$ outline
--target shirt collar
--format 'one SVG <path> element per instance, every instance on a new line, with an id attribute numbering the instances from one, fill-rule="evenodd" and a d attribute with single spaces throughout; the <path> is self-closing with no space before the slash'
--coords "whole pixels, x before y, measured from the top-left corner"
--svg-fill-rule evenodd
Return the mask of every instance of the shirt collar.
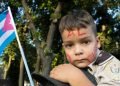
<path id="1" fill-rule="evenodd" d="M 108 59 L 112 56 L 111 54 L 102 50 L 99 54 L 95 62 L 93 63 L 96 65 L 98 65 L 102 63 Z"/>

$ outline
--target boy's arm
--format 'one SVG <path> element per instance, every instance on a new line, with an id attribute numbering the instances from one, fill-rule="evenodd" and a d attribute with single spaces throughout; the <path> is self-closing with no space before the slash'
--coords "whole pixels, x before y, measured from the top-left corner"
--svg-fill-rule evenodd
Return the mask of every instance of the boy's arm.
<path id="1" fill-rule="evenodd" d="M 82 71 L 76 67 L 70 64 L 64 64 L 60 65 L 54 68 L 50 73 L 50 77 L 63 82 L 68 83 L 72 86 L 94 86 L 92 82 L 88 79 Z"/>

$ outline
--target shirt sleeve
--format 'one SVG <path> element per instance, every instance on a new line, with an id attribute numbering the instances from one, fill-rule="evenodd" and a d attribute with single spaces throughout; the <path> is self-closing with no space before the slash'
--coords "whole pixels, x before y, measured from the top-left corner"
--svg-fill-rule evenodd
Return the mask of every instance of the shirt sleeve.
<path id="1" fill-rule="evenodd" d="M 98 78 L 98 85 L 96 86 L 120 86 L 120 61 L 115 58 L 113 58 L 113 59 L 107 62 L 103 65 L 99 67 L 99 70 L 97 74 L 96 74 Z"/>

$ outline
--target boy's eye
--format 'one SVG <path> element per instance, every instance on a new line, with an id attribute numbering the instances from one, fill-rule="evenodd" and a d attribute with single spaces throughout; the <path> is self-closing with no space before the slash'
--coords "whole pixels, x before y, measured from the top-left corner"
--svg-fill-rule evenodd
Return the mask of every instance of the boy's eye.
<path id="1" fill-rule="evenodd" d="M 82 42 L 81 43 L 81 44 L 85 44 L 86 45 L 90 43 L 92 41 L 84 41 Z"/>
<path id="2" fill-rule="evenodd" d="M 65 44 L 65 46 L 64 44 L 65 48 L 70 48 L 74 45 L 72 44 Z"/>

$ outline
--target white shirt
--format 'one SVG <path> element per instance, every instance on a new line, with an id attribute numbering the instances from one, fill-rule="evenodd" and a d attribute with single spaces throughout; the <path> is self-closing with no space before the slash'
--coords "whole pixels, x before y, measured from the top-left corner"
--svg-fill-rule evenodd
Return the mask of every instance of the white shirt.
<path id="1" fill-rule="evenodd" d="M 92 75 L 94 75 L 98 84 L 97 86 L 120 86 L 120 62 L 117 58 L 110 54 L 106 52 L 102 51 L 97 58 L 95 62 L 88 66 L 92 69 L 90 70 L 89 70 Z"/>

